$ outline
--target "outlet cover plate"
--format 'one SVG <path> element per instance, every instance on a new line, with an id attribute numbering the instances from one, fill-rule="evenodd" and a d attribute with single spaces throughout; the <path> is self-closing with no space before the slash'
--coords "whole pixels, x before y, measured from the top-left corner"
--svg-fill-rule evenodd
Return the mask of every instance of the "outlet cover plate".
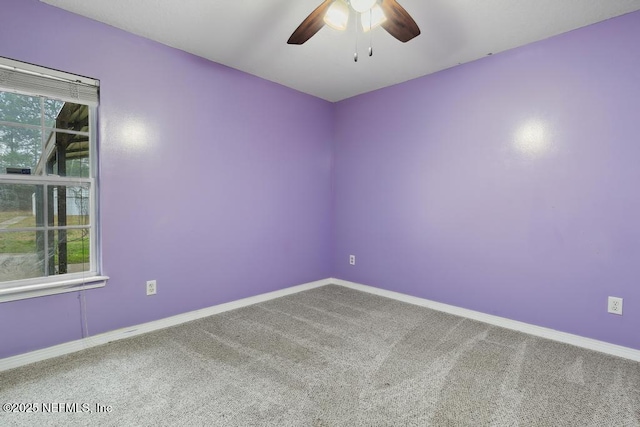
<path id="1" fill-rule="evenodd" d="M 146 282 L 146 292 L 147 296 L 154 295 L 157 293 L 157 285 L 156 280 L 151 280 Z"/>
<path id="2" fill-rule="evenodd" d="M 355 255 L 350 255 L 349 258 L 349 264 L 351 265 L 355 265 L 356 263 Z"/>
<path id="3" fill-rule="evenodd" d="M 622 315 L 623 301 L 623 299 L 618 297 L 610 297 L 612 296 L 608 297 L 608 312 L 613 314 Z"/>

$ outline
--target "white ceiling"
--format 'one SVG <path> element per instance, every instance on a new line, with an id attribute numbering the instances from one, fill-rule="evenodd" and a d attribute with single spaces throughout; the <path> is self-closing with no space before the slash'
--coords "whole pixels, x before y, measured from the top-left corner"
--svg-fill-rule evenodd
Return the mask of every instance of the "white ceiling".
<path id="1" fill-rule="evenodd" d="M 40 0 L 47 3 L 266 79 L 330 101 L 337 101 L 380 88 L 395 84 L 519 46 L 626 13 L 640 9 L 640 0 L 399 0 L 400 4 L 410 13 L 422 31 L 421 35 L 405 44 L 398 41 L 380 28 L 373 31 L 374 57 L 368 57 L 369 35 L 359 34 L 360 61 L 354 63 L 355 31 L 351 22 L 350 31 L 338 32 L 326 26 L 306 43 L 300 46 L 285 44 L 288 38 L 306 16 L 320 4 L 323 0 L 135 0 Z"/>

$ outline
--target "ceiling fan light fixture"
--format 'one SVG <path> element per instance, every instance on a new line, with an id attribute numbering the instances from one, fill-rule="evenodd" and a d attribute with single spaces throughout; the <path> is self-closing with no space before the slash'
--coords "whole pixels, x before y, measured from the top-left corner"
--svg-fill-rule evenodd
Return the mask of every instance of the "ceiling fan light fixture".
<path id="1" fill-rule="evenodd" d="M 339 30 L 346 30 L 352 8 L 357 13 L 368 12 L 368 19 L 364 16 L 364 30 L 372 28 L 382 21 L 382 26 L 386 32 L 399 41 L 405 43 L 420 35 L 420 29 L 408 12 L 395 0 L 323 0 L 302 22 L 291 35 L 286 43 L 292 45 L 301 45 L 305 43 L 326 25 Z M 355 17 L 357 22 L 358 15 L 356 13 Z M 383 12 L 378 12 L 379 7 Z M 355 30 L 359 31 L 356 24 Z"/>
<path id="2" fill-rule="evenodd" d="M 371 11 L 366 11 L 361 14 L 361 20 L 363 31 L 366 32 L 379 26 L 387 20 L 387 18 L 382 9 L 377 3 L 369 10 Z"/>
<path id="3" fill-rule="evenodd" d="M 346 29 L 347 27 L 349 16 L 349 8 L 347 4 L 344 0 L 335 0 L 331 5 L 327 11 L 324 17 L 324 22 L 332 28 L 336 29 L 341 31 Z"/>
<path id="4" fill-rule="evenodd" d="M 363 12 L 367 11 L 376 5 L 377 1 L 378 0 L 350 0 L 351 7 L 359 13 L 363 13 Z"/>

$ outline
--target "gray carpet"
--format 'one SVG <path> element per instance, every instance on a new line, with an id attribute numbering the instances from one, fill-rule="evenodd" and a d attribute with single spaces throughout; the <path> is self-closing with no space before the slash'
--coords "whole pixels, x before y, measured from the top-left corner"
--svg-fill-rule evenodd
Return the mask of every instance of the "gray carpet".
<path id="1" fill-rule="evenodd" d="M 101 425 L 124 426 L 130 425 L 327 426 L 388 426 L 393 425 L 444 426 L 640 426 L 640 364 L 341 287 L 330 285 L 47 361 L 0 373 L 0 402 L 86 403 L 93 413 L 0 413 L 0 425 Z M 111 405 L 110 413 L 95 413 L 94 404 Z"/>

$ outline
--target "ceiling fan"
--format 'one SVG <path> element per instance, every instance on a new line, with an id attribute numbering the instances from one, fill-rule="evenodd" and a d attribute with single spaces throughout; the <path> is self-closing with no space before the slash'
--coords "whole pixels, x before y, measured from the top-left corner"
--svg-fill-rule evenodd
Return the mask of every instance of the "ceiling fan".
<path id="1" fill-rule="evenodd" d="M 326 0 L 315 9 L 299 26 L 293 33 L 287 43 L 291 44 L 300 45 L 304 43 L 314 35 L 326 24 L 338 30 L 346 29 L 351 7 L 356 13 L 356 21 L 359 16 L 364 31 L 368 31 L 379 25 L 394 37 L 404 43 L 412 39 L 420 34 L 420 30 L 416 23 L 403 7 L 394 0 Z"/>

